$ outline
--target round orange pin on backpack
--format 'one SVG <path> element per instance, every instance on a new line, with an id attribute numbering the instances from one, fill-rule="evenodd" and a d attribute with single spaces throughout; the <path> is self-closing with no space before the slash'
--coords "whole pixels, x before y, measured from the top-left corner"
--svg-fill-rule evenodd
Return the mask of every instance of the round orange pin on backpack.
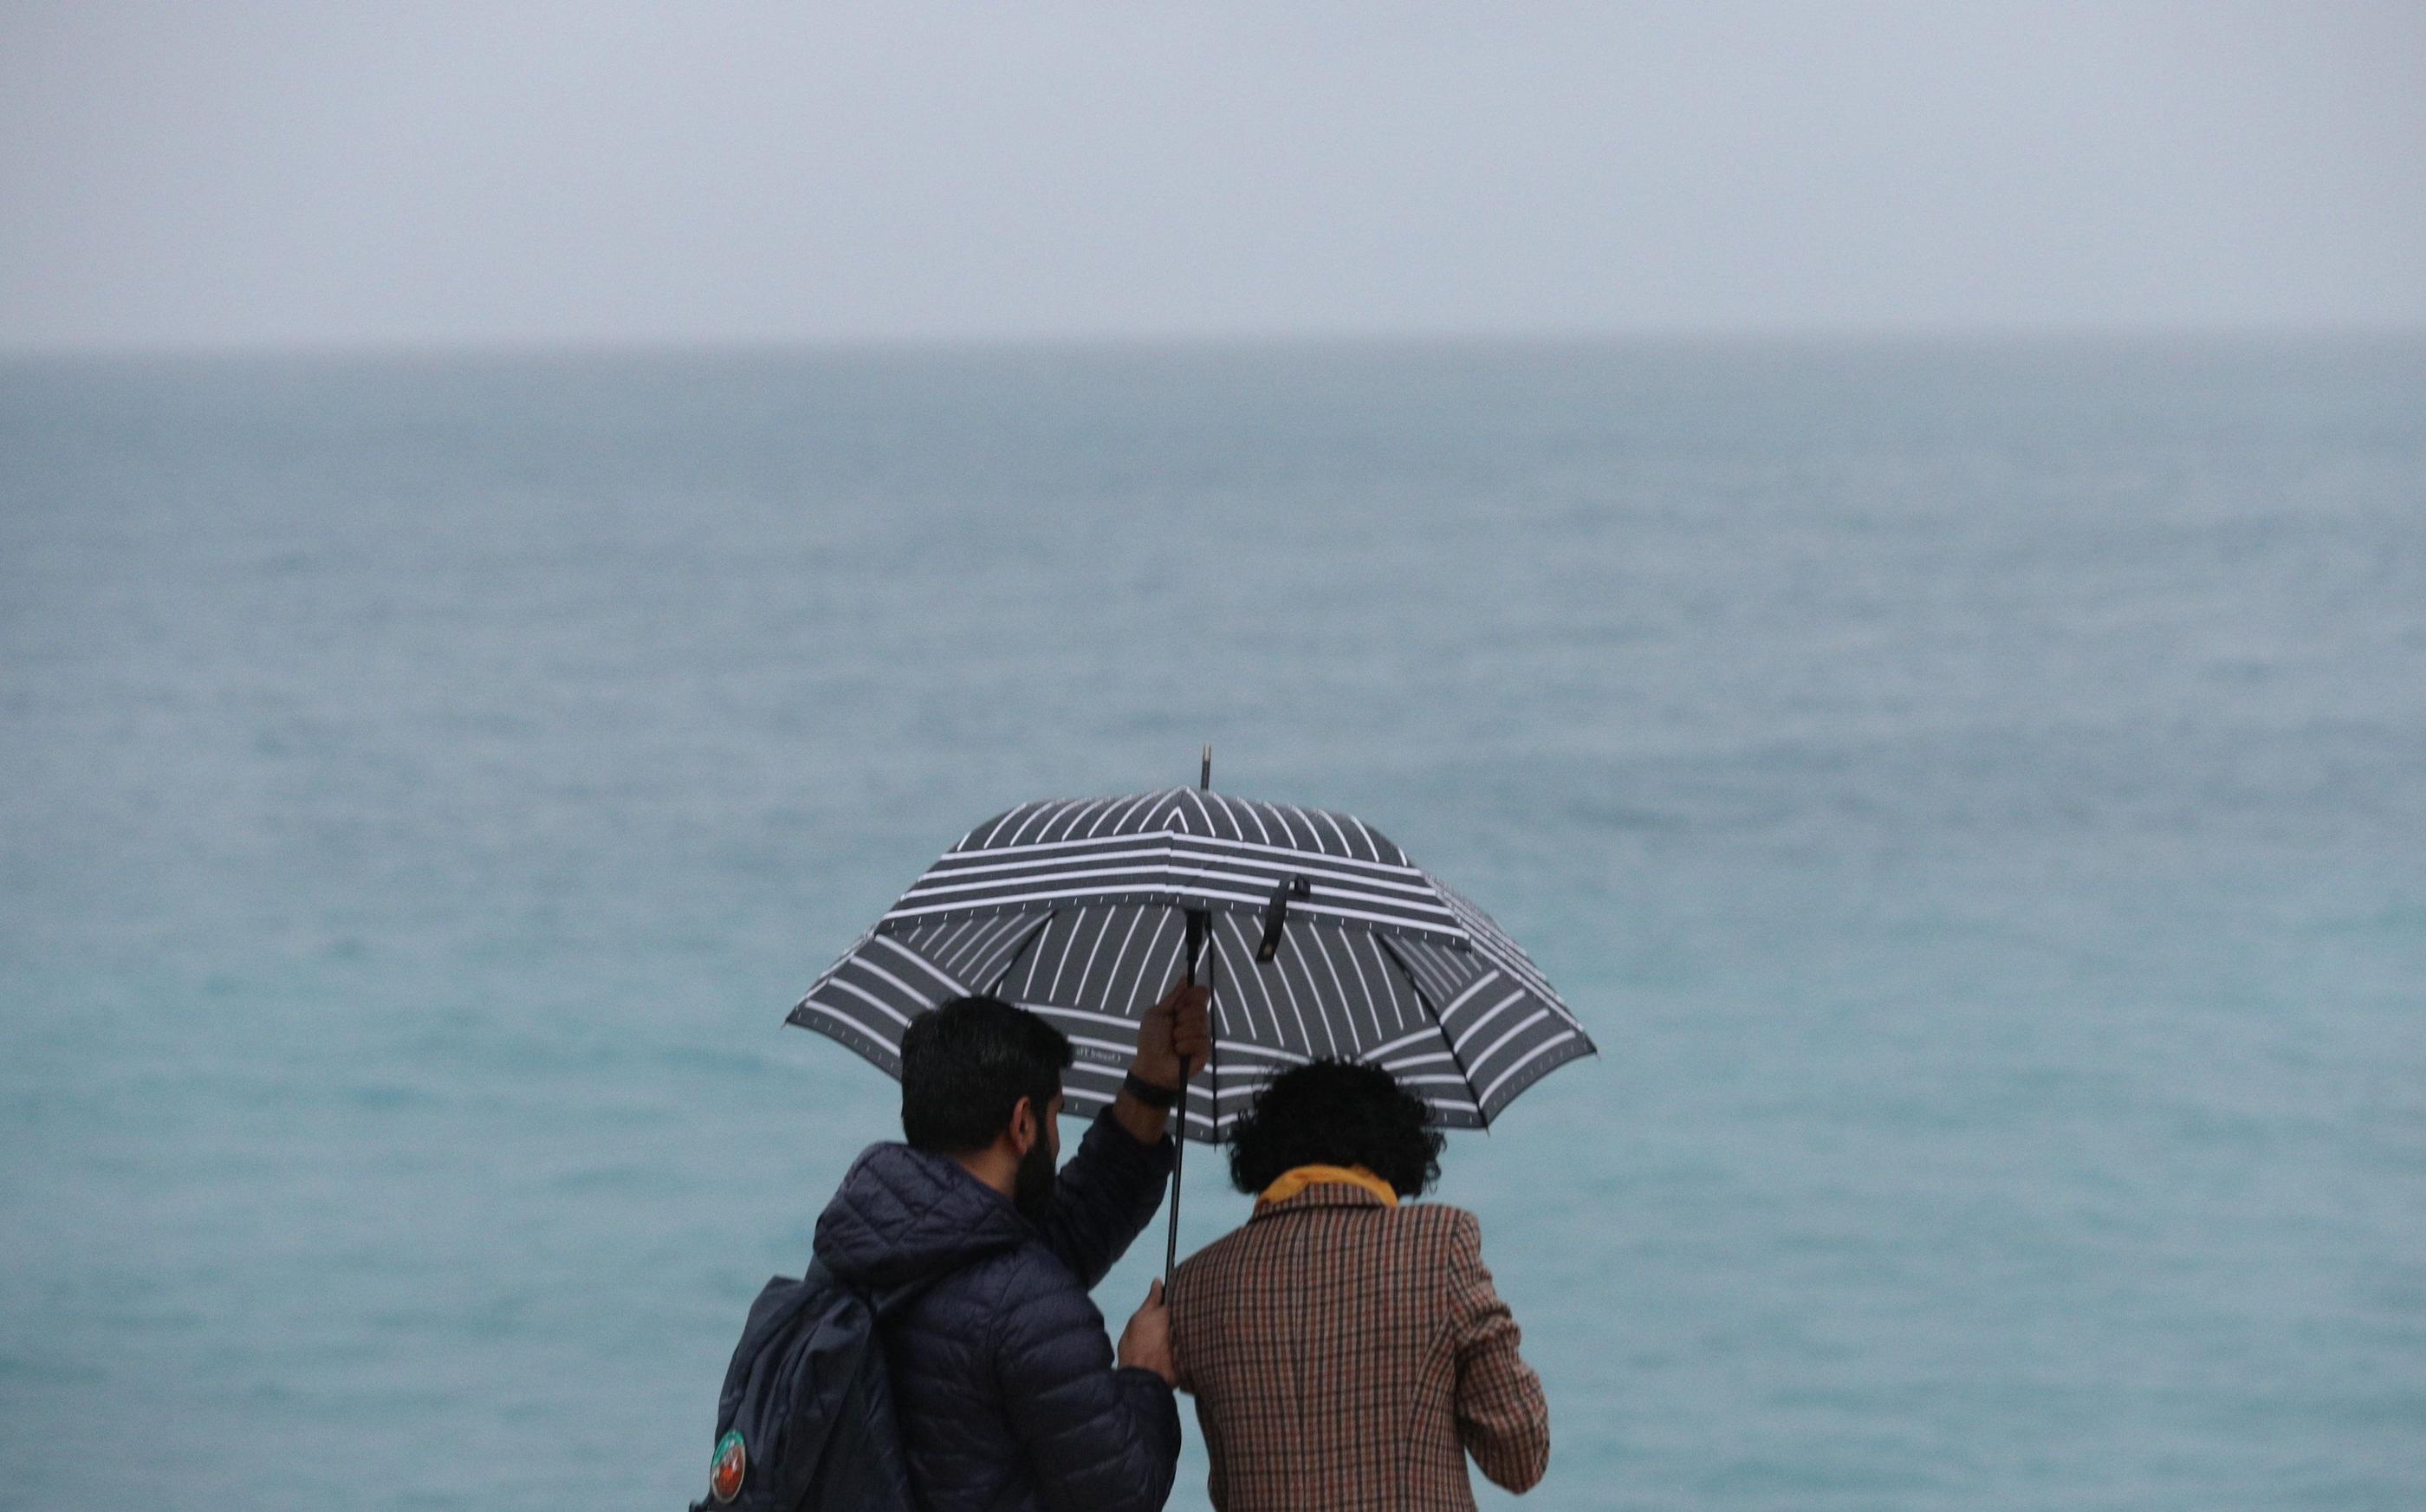
<path id="1" fill-rule="evenodd" d="M 711 1463 L 710 1485 L 712 1494 L 719 1504 L 730 1503 L 737 1496 L 746 1475 L 747 1464 L 746 1446 L 741 1433 L 737 1430 L 728 1432 L 719 1441 Z"/>

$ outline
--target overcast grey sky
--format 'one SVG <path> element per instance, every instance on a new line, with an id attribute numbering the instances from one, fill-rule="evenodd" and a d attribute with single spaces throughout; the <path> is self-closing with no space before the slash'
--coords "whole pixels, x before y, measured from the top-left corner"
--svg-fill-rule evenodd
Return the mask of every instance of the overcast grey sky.
<path id="1" fill-rule="evenodd" d="M 1399 333 L 1888 330 L 1988 327 L 2339 327 L 2426 324 L 2426 4 L 831 4 L 175 3 L 0 0 L 0 347 L 167 347 Z"/>

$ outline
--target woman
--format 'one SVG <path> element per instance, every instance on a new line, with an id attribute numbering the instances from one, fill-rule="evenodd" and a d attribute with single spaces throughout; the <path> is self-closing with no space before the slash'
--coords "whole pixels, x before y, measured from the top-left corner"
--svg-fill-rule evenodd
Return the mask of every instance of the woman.
<path id="1" fill-rule="evenodd" d="M 1211 1462 L 1209 1495 L 1220 1512 L 1309 1512 L 1324 1508 L 1473 1509 L 1466 1455 L 1496 1484 L 1520 1493 L 1541 1480 L 1548 1458 L 1547 1412 L 1538 1376 L 1518 1356 L 1519 1330 L 1481 1262 L 1476 1216 L 1446 1206 L 1406 1204 L 1436 1180 L 1442 1135 L 1425 1126 L 1425 1105 L 1379 1067 L 1319 1061 L 1274 1078 L 1234 1129 L 1228 1152 L 1233 1183 L 1258 1200 L 1248 1223 L 1179 1266 L 1168 1300 L 1179 1389 L 1193 1393 Z"/>

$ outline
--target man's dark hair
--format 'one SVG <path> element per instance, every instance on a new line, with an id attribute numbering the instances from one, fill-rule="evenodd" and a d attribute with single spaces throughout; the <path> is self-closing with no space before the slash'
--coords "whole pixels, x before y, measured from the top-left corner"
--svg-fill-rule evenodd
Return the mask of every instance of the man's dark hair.
<path id="1" fill-rule="evenodd" d="M 1232 1182 L 1242 1194 L 1257 1195 L 1288 1170 L 1305 1164 L 1362 1166 L 1386 1181 L 1403 1197 L 1418 1196 L 1437 1179 L 1444 1135 L 1426 1126 L 1427 1105 L 1381 1067 L 1318 1059 L 1275 1077 L 1264 1087 L 1228 1136 Z"/>
<path id="2" fill-rule="evenodd" d="M 1029 1097 L 1041 1122 L 1052 1098 L 1060 1093 L 1061 1071 L 1073 1063 L 1073 1050 L 1066 1037 L 1039 1016 L 988 995 L 954 999 L 914 1019 L 901 1041 L 902 1123 L 905 1141 L 914 1147 L 936 1153 L 962 1154 L 988 1146 L 1010 1124 L 1018 1098 Z"/>

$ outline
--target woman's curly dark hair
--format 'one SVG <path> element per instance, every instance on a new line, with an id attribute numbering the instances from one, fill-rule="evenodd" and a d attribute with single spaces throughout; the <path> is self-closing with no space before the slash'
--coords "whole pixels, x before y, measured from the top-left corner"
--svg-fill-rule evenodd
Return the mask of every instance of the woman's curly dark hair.
<path id="1" fill-rule="evenodd" d="M 1318 1059 L 1277 1076 L 1263 1088 L 1228 1135 L 1230 1171 L 1234 1185 L 1245 1195 L 1257 1195 L 1288 1170 L 1305 1164 L 1362 1166 L 1387 1181 L 1402 1197 L 1418 1196 L 1437 1179 L 1444 1135 L 1426 1126 L 1427 1105 L 1381 1067 Z"/>

